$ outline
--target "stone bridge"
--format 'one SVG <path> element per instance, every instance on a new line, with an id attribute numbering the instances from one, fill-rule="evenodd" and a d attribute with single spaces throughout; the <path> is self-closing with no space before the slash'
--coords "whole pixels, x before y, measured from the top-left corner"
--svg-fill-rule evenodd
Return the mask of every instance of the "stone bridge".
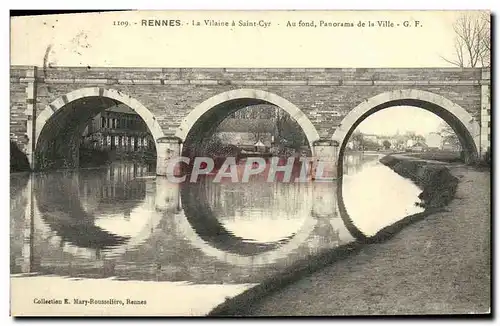
<path id="1" fill-rule="evenodd" d="M 78 167 L 78 149 L 81 135 L 88 121 L 99 112 L 118 103 L 124 103 L 139 114 L 147 124 L 156 142 L 157 156 L 157 175 L 166 174 L 166 161 L 172 156 L 181 154 L 186 143 L 195 142 L 213 131 L 214 127 L 231 113 L 248 105 L 267 103 L 277 105 L 289 113 L 299 123 L 308 139 L 314 157 L 334 163 L 342 153 L 349 137 L 359 123 L 371 114 L 388 107 L 403 105 L 416 106 L 435 113 L 449 123 L 459 137 L 468 162 L 480 158 L 490 146 L 490 70 L 486 68 L 310 68 L 304 69 L 178 68 L 123 68 L 11 66 L 10 72 L 11 91 L 10 137 L 26 155 L 32 170 Z"/>

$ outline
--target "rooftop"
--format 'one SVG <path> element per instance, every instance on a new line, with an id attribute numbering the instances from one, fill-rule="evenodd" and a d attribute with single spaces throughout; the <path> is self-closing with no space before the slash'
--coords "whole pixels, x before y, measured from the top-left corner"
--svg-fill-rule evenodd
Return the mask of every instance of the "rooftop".
<path id="1" fill-rule="evenodd" d="M 118 104 L 120 105 L 113 106 L 105 110 L 105 111 L 112 112 L 116 112 L 130 114 L 137 114 L 137 113 L 126 105 L 124 104 Z"/>

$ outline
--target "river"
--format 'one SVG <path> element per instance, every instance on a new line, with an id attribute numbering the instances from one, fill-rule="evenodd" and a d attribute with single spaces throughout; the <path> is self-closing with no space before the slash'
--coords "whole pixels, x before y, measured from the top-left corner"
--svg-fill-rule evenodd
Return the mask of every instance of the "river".
<path id="1" fill-rule="evenodd" d="M 112 294 L 118 291 L 136 291 L 161 292 L 157 299 L 149 299 L 151 309 L 165 315 L 202 315 L 227 298 L 239 293 L 299 260 L 353 240 L 338 209 L 338 201 L 342 200 L 354 225 L 366 235 L 372 235 L 382 228 L 408 215 L 423 211 L 415 205 L 420 189 L 378 162 L 380 155 L 358 153 L 345 156 L 341 198 L 337 197 L 338 182 L 272 183 L 253 181 L 246 183 L 214 183 L 209 176 L 194 184 L 172 184 L 162 177 L 154 177 L 154 167 L 132 163 L 113 163 L 109 167 L 34 174 L 11 174 L 10 269 L 13 282 L 19 287 L 34 288 L 53 283 L 52 296 L 61 295 L 70 286 L 75 292 L 92 289 Z M 95 308 L 89 307 L 88 313 L 96 313 Z"/>

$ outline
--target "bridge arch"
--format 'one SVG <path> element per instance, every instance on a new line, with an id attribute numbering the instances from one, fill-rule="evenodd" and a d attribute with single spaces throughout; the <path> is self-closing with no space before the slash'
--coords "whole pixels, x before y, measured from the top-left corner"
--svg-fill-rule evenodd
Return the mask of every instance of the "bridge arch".
<path id="1" fill-rule="evenodd" d="M 444 120 L 454 130 L 458 137 L 462 146 L 466 163 L 472 162 L 478 158 L 480 146 L 480 127 L 478 122 L 462 107 L 442 96 L 431 92 L 414 89 L 405 89 L 385 92 L 365 100 L 347 114 L 331 138 L 339 144 L 337 171 L 338 175 L 342 176 L 342 162 L 343 152 L 351 135 L 359 124 L 369 116 L 379 111 L 389 107 L 398 106 L 412 106 L 422 108 L 435 114 Z"/>
<path id="2" fill-rule="evenodd" d="M 155 146 L 158 139 L 164 137 L 163 131 L 154 114 L 137 100 L 126 94 L 118 90 L 99 87 L 89 87 L 75 90 L 66 94 L 61 96 L 46 106 L 36 118 L 35 133 L 35 150 L 32 165 L 36 171 L 44 168 L 46 159 L 44 152 L 52 141 L 59 135 L 59 129 L 66 128 L 69 136 L 66 140 L 67 144 L 77 146 L 76 143 L 84 130 L 87 124 L 95 115 L 109 107 L 119 104 L 124 104 L 134 111 L 143 119 L 151 134 L 154 140 Z M 78 161 L 77 154 L 66 152 L 68 160 Z"/>
<path id="3" fill-rule="evenodd" d="M 314 141 L 319 140 L 320 136 L 315 127 L 302 110 L 292 103 L 285 99 L 273 93 L 255 89 L 236 89 L 218 94 L 206 100 L 194 108 L 182 121 L 175 134 L 180 140 L 184 143 L 190 134 L 204 122 L 211 121 L 215 127 L 231 113 L 247 106 L 259 104 L 272 104 L 278 106 L 289 114 L 301 127 L 307 138 L 311 149 Z"/>

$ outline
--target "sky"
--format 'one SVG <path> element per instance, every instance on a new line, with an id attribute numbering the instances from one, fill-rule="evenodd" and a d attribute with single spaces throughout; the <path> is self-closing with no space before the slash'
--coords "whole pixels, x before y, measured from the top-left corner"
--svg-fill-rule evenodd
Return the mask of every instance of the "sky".
<path id="1" fill-rule="evenodd" d="M 441 67 L 452 66 L 440 57 L 452 57 L 454 52 L 454 38 L 453 23 L 461 12 L 452 11 L 233 11 L 229 13 L 221 11 L 141 11 L 135 12 L 93 13 L 29 17 L 15 17 L 11 19 L 11 65 L 43 65 L 45 57 L 48 63 L 57 66 L 174 67 Z M 204 27 L 205 20 L 242 22 L 251 21 L 261 21 L 270 23 L 269 27 Z M 308 22 L 353 23 L 356 27 L 286 27 L 288 22 Z M 143 19 L 181 20 L 181 27 L 153 27 L 141 26 Z M 399 27 L 379 27 L 379 21 L 391 24 L 399 24 Z M 367 24 L 371 21 L 374 27 L 358 27 L 358 23 Z M 128 22 L 128 27 L 116 26 L 117 22 Z M 202 22 L 200 27 L 192 26 L 195 21 Z M 406 20 L 411 27 L 402 27 Z"/>
<path id="2" fill-rule="evenodd" d="M 405 106 L 396 106 L 384 109 L 373 114 L 368 117 L 357 126 L 356 131 L 360 131 L 366 134 L 389 135 L 393 135 L 397 133 L 403 134 L 408 131 L 413 131 L 417 134 L 424 136 L 429 133 L 439 131 L 440 124 L 444 122 L 442 119 L 433 113 L 417 107 Z"/>

